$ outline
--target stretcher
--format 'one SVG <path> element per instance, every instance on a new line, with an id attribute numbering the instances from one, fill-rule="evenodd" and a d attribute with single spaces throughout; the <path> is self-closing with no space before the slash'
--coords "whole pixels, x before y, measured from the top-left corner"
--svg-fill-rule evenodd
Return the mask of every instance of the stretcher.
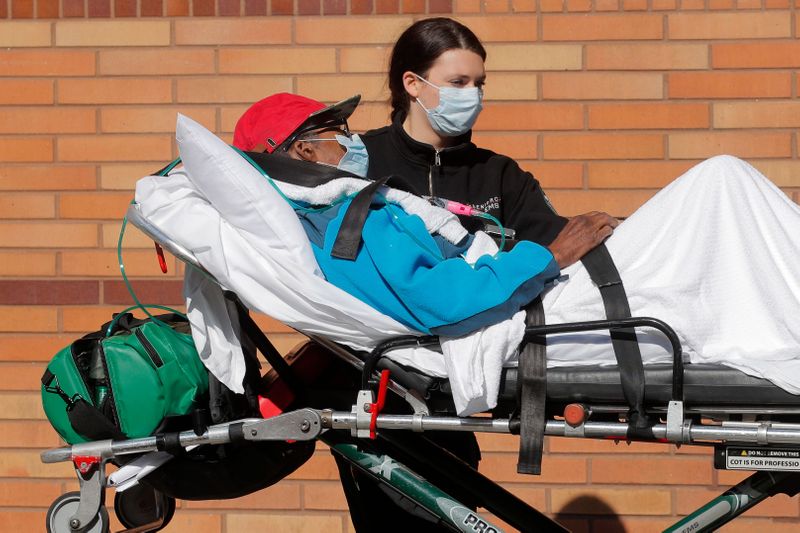
<path id="1" fill-rule="evenodd" d="M 105 491 L 111 485 L 105 471 L 109 462 L 120 465 L 152 453 L 236 442 L 324 441 L 336 456 L 377 480 L 399 499 L 445 531 L 504 531 L 488 515 L 460 502 L 472 502 L 520 531 L 561 531 L 565 528 L 424 437 L 427 431 L 458 431 L 519 434 L 525 430 L 520 414 L 520 369 L 505 368 L 497 408 L 484 416 L 456 417 L 447 379 L 429 376 L 384 357 L 390 351 L 404 346 L 436 344 L 435 336 L 391 338 L 368 353 L 358 352 L 316 335 L 286 360 L 274 358 L 276 351 L 264 334 L 250 327 L 245 332 L 272 366 L 267 382 L 283 381 L 298 399 L 284 413 L 268 418 L 250 418 L 136 439 L 95 441 L 46 451 L 40 456 L 44 463 L 72 461 L 81 491 L 63 495 L 53 503 L 47 515 L 47 531 L 61 533 L 108 531 Z M 544 414 L 543 434 L 551 437 L 602 439 L 713 447 L 715 468 L 752 471 L 752 475 L 665 530 L 672 532 L 713 531 L 777 493 L 795 496 L 800 488 L 800 396 L 790 394 L 769 382 L 724 366 L 684 363 L 678 338 L 667 323 L 645 317 L 579 323 L 532 326 L 527 329 L 524 344 L 564 331 L 619 330 L 635 326 L 656 328 L 669 339 L 673 349 L 673 364 L 644 366 L 645 423 L 632 424 L 619 368 L 613 366 L 552 368 L 546 371 L 546 401 L 537 407 Z M 156 531 L 166 526 L 175 509 L 175 495 L 143 476 L 137 489 L 117 493 L 114 506 L 127 531 Z M 127 220 L 192 268 L 205 270 L 193 254 L 169 238 L 131 206 Z M 342 376 L 338 380 L 302 378 L 292 370 L 306 358 L 326 361 L 325 377 Z M 242 306 L 234 293 L 227 296 Z"/>

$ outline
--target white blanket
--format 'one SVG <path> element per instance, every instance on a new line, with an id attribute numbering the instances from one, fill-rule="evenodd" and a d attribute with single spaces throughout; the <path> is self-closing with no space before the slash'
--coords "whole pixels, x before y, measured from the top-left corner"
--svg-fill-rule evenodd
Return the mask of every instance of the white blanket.
<path id="1" fill-rule="evenodd" d="M 633 316 L 651 316 L 665 321 L 677 331 L 686 355 L 694 363 L 720 363 L 769 380 L 791 393 L 800 394 L 800 208 L 748 163 L 730 156 L 718 156 L 697 165 L 657 194 L 619 226 L 606 243 L 623 280 Z M 548 292 L 543 301 L 548 324 L 601 319 L 605 317 L 601 300 L 581 263 L 564 270 L 571 277 Z M 608 333 L 562 335 L 548 344 L 548 366 L 613 363 Z M 662 335 L 646 330 L 637 330 L 644 362 L 671 361 L 668 345 Z"/>
<path id="2" fill-rule="evenodd" d="M 625 283 L 633 315 L 661 318 L 676 328 L 691 361 L 724 363 L 754 375 L 763 376 L 792 392 L 800 392 L 800 344 L 790 322 L 800 312 L 800 236 L 800 209 L 748 164 L 732 157 L 718 157 L 697 166 L 656 196 L 619 227 L 607 244 Z M 369 350 L 384 338 L 415 333 L 325 281 L 322 277 L 303 230 L 290 206 L 268 185 L 258 171 L 208 131 L 185 117 L 179 117 L 177 138 L 186 169 L 165 177 L 147 177 L 137 184 L 136 199 L 144 216 L 191 252 L 225 288 L 236 292 L 247 307 L 267 314 L 305 333 L 321 335 L 359 350 Z M 495 406 L 501 366 L 513 364 L 514 340 L 521 335 L 521 317 L 462 339 L 446 340 L 445 354 L 421 348 L 391 352 L 391 358 L 435 376 L 449 376 L 460 415 Z M 188 268 L 185 286 L 188 310 L 197 348 L 210 370 L 231 389 L 240 391 L 244 369 L 235 319 L 218 286 Z M 604 318 L 600 295 L 579 263 L 565 270 L 570 279 L 545 293 L 544 304 L 548 323 Z M 548 366 L 614 362 L 607 333 L 562 335 L 548 345 Z M 642 352 L 648 362 L 669 361 L 667 343 L 660 335 L 641 331 Z"/>

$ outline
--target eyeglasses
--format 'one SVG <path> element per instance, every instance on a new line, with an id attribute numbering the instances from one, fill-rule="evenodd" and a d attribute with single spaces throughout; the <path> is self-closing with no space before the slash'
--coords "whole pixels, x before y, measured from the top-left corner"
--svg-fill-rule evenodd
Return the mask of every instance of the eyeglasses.
<path id="1" fill-rule="evenodd" d="M 294 135 L 286 139 L 281 145 L 281 151 L 288 151 L 292 144 L 296 141 L 300 140 L 312 142 L 323 141 L 336 141 L 336 138 L 305 137 L 305 135 L 316 135 L 332 131 L 345 136 L 349 139 L 352 135 L 346 121 L 342 122 L 337 121 L 326 125 L 325 124 L 316 126 L 307 130 L 298 132 Z"/>

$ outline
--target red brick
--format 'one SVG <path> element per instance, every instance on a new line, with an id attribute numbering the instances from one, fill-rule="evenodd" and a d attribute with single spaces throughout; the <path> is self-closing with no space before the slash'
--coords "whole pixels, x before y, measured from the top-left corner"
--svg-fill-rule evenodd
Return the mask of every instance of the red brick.
<path id="1" fill-rule="evenodd" d="M 548 160 L 601 159 L 650 159 L 663 157 L 663 136 L 654 134 L 608 134 L 591 133 L 587 134 L 550 134 L 544 136 L 543 149 L 543 157 Z"/>
<path id="2" fill-rule="evenodd" d="M 271 0 L 270 4 L 271 6 L 271 11 L 272 15 L 292 15 L 294 12 L 294 4 L 293 0 Z"/>
<path id="3" fill-rule="evenodd" d="M 0 196 L 0 219 L 51 219 L 55 218 L 55 208 L 53 195 L 40 193 L 27 194 L 25 193 L 12 193 Z"/>
<path id="4" fill-rule="evenodd" d="M 297 11 L 298 15 L 320 15 L 321 11 L 321 4 L 320 0 L 297 0 Z"/>
<path id="5" fill-rule="evenodd" d="M 626 11 L 647 11 L 647 0 L 623 0 L 623 9 Z"/>
<path id="6" fill-rule="evenodd" d="M 36 17 L 40 19 L 47 18 L 58 18 L 59 14 L 59 4 L 58 0 L 38 0 L 36 4 L 36 11 L 37 9 Z M 4 4 L 4 2 L 0 2 L 0 4 Z M 2 18 L 2 14 L 0 14 L 0 18 Z"/>
<path id="7" fill-rule="evenodd" d="M 53 80 L 26 80 L 0 79 L 0 105 L 15 104 L 48 104 L 52 103 L 54 98 Z"/>
<path id="8" fill-rule="evenodd" d="M 175 131 L 177 114 L 180 113 L 190 117 L 213 131 L 215 127 L 216 110 L 210 107 L 188 106 L 175 107 L 171 106 L 151 107 L 138 107 L 127 106 L 123 107 L 105 107 L 101 110 L 100 123 L 101 131 L 105 133 L 171 133 Z M 158 169 L 150 168 L 149 173 Z M 138 178 L 145 174 L 141 174 L 134 177 Z"/>
<path id="9" fill-rule="evenodd" d="M 676 72 L 668 74 L 669 98 L 766 98 L 790 97 L 792 89 L 792 78 L 790 72 L 760 72 L 756 73 L 740 72 Z"/>
<path id="10" fill-rule="evenodd" d="M 765 0 L 764 5 L 765 9 L 786 9 L 790 7 L 790 0 Z"/>
<path id="11" fill-rule="evenodd" d="M 504 16 L 462 16 L 457 19 L 469 27 L 480 39 L 486 42 L 501 41 L 511 41 L 532 42 L 537 39 L 537 17 L 533 15 L 516 14 Z"/>
<path id="12" fill-rule="evenodd" d="M 61 107 L 22 107 L 6 109 L 0 115 L 0 133 L 5 134 L 85 133 L 93 133 L 96 129 L 96 114 L 94 109 Z"/>
<path id="13" fill-rule="evenodd" d="M 167 0 L 166 8 L 166 12 L 167 16 L 189 16 L 189 0 Z"/>
<path id="14" fill-rule="evenodd" d="M 163 10 L 163 4 L 162 0 L 141 0 L 141 17 L 158 17 L 162 16 Z"/>
<path id="15" fill-rule="evenodd" d="M 567 0 L 567 11 L 572 12 L 586 12 L 591 11 L 592 5 L 592 0 Z"/>
<path id="16" fill-rule="evenodd" d="M 375 10 L 376 14 L 399 14 L 399 0 L 375 0 Z"/>
<path id="17" fill-rule="evenodd" d="M 685 11 L 694 10 L 698 11 L 705 10 L 705 4 L 706 0 L 681 0 L 681 6 L 680 4 L 681 9 Z"/>
<path id="18" fill-rule="evenodd" d="M 82 17 L 85 15 L 84 8 L 84 0 L 62 0 L 62 11 L 64 17 Z"/>
<path id="19" fill-rule="evenodd" d="M 56 252 L 0 252 L 0 276 L 52 276 L 56 274 Z"/>
<path id="20" fill-rule="evenodd" d="M 672 10 L 676 9 L 677 5 L 677 0 L 652 0 L 652 9 L 655 11 Z"/>
<path id="21" fill-rule="evenodd" d="M 346 0 L 323 0 L 323 15 L 345 15 L 347 12 L 347 4 Z"/>
<path id="22" fill-rule="evenodd" d="M 590 189 L 644 188 L 650 188 L 659 189 L 665 186 L 684 173 L 695 164 L 695 161 L 651 161 L 633 162 L 625 161 L 603 162 L 589 162 L 588 167 L 588 184 Z"/>
<path id="23" fill-rule="evenodd" d="M 654 99 L 661 99 L 663 95 L 663 84 L 662 75 L 655 73 L 543 73 L 542 78 L 542 97 L 547 100 L 575 100 L 598 99 L 621 100 Z"/>
<path id="24" fill-rule="evenodd" d="M 708 45 L 702 44 L 662 44 L 636 43 L 638 44 L 587 44 L 586 49 L 586 68 L 592 70 L 669 70 L 704 69 L 708 67 L 709 61 Z"/>
<path id="25" fill-rule="evenodd" d="M 711 44 L 713 68 L 769 68 L 800 67 L 800 42 L 765 42 L 726 44 Z"/>
<path id="26" fill-rule="evenodd" d="M 268 18 L 264 20 L 234 18 L 226 19 L 202 20 L 187 19 L 175 21 L 175 45 L 210 45 L 214 46 L 239 44 L 250 46 L 260 44 L 290 44 L 292 39 L 292 28 L 290 19 L 278 18 Z"/>
<path id="27" fill-rule="evenodd" d="M 101 75 L 168 75 L 191 74 L 211 74 L 215 72 L 214 61 L 214 51 L 203 49 L 185 49 L 163 50 L 158 49 L 146 50 L 138 49 L 134 51 L 126 49 L 100 50 L 99 55 L 98 70 Z"/>
<path id="28" fill-rule="evenodd" d="M 606 457 L 596 457 L 591 459 L 591 479 L 593 483 L 620 484 L 641 484 L 702 485 L 711 483 L 713 466 L 710 461 L 703 458 L 684 457 L 657 458 L 651 457 L 640 459 L 628 456 L 624 458 Z"/>
<path id="29" fill-rule="evenodd" d="M 0 360 L 7 361 L 49 361 L 57 351 L 74 341 L 74 337 L 70 335 L 51 335 L 8 335 L 0 336 Z M 0 443 L 4 443 L 3 438 L 4 432 L 0 430 Z M 4 426 L 0 421 L 0 429 Z"/>
<path id="30" fill-rule="evenodd" d="M 53 160 L 53 146 L 52 139 L 36 137 L 37 138 L 4 138 L 0 139 L 0 162 L 44 162 Z"/>
<path id="31" fill-rule="evenodd" d="M 265 16 L 267 13 L 267 0 L 245 0 L 244 11 L 244 16 Z"/>
<path id="32" fill-rule="evenodd" d="M 341 533 L 343 525 L 342 517 L 337 514 L 280 514 L 274 513 L 230 514 L 226 517 L 227 531 L 261 531 L 270 529 L 273 524 L 280 524 L 282 530 L 288 532 L 297 532 L 310 533 L 314 532 Z"/>
<path id="33" fill-rule="evenodd" d="M 171 82 L 167 79 L 142 79 L 105 78 L 101 79 L 65 79 L 59 80 L 59 103 L 85 104 L 100 104 L 165 103 L 171 102 Z"/>
<path id="34" fill-rule="evenodd" d="M 46 363 L 35 363 L 27 362 L 25 363 L 10 363 L 0 364 L 0 390 L 5 391 L 38 392 L 41 390 L 41 377 L 46 367 Z M 0 495 L 0 503 L 2 500 L 2 495 Z M 0 489 L 0 494 L 2 494 L 2 489 Z"/>
<path id="35" fill-rule="evenodd" d="M 4 19 L 8 18 L 9 13 L 8 12 L 8 6 L 7 2 L 4 0 L 0 2 L 0 19 Z"/>
<path id="36" fill-rule="evenodd" d="M 678 13 L 668 15 L 668 38 L 673 39 L 700 39 L 704 40 L 717 39 L 778 38 L 791 36 L 791 19 L 783 13 L 775 12 L 762 12 L 760 13 Z"/>
<path id="37" fill-rule="evenodd" d="M 218 0 L 218 16 L 240 16 L 241 7 L 239 0 Z"/>
<path id="38" fill-rule="evenodd" d="M 779 157 L 790 157 L 792 153 L 792 145 L 791 133 L 753 131 L 755 132 L 718 132 L 696 133 L 670 133 L 668 137 L 669 149 L 669 157 L 677 159 L 701 159 L 721 154 L 730 154 L 744 159 L 756 157 L 772 158 Z"/>
<path id="39" fill-rule="evenodd" d="M 374 10 L 374 4 L 373 0 L 351 0 L 351 14 L 355 15 L 364 14 L 372 14 Z"/>
<path id="40" fill-rule="evenodd" d="M 98 242 L 97 225 L 85 223 L 58 223 L 28 222 L 24 223 L 9 222 L 0 224 L 0 247 L 15 248 L 51 248 L 92 247 L 97 246 Z"/>
<path id="41" fill-rule="evenodd" d="M 651 454 L 664 455 L 670 453 L 672 447 L 659 443 L 654 443 L 632 442 L 629 443 L 603 439 L 563 438 L 549 438 L 549 453 L 552 454 L 564 453 L 569 454 L 605 454 L 610 456 L 623 455 L 627 456 L 631 454 Z"/>
<path id="42" fill-rule="evenodd" d="M 36 448 L 40 449 L 45 448 L 55 447 L 60 444 L 60 440 L 57 436 L 56 432 L 48 422 L 37 422 L 28 420 L 10 421 L 0 421 L 0 447 L 5 448 Z"/>
<path id="43" fill-rule="evenodd" d="M 495 133 L 481 133 L 477 132 L 472 136 L 472 141 L 482 148 L 488 149 L 508 156 L 515 160 L 526 159 L 534 159 L 538 156 L 537 151 L 537 138 L 536 134 L 528 132 L 514 133 L 510 134 L 504 133 L 499 134 Z"/>
<path id="44" fill-rule="evenodd" d="M 298 73 L 302 74 L 319 73 L 336 73 L 336 49 L 331 47 L 317 48 L 277 47 L 263 50 L 236 48 L 228 48 L 219 51 L 218 60 L 218 68 L 220 73 L 246 74 L 279 74 Z"/>
<path id="45" fill-rule="evenodd" d="M 118 193 L 114 194 L 108 193 L 101 194 L 95 193 L 73 193 L 60 195 L 59 204 L 59 212 L 60 218 L 69 219 L 114 219 L 122 216 L 126 210 L 128 205 L 132 199 L 132 195 L 128 193 Z"/>
<path id="46" fill-rule="evenodd" d="M 6 281 L 0 280 L 0 305 L 54 305 L 93 304 L 99 302 L 100 294 L 100 289 L 96 281 L 56 281 L 34 280 L 22 280 Z"/>
<path id="47" fill-rule="evenodd" d="M 634 15 L 628 14 L 588 14 L 586 15 L 543 15 L 542 20 L 542 40 L 547 41 L 578 41 L 576 42 L 599 40 L 628 40 L 661 39 L 664 35 L 661 15 L 641 14 Z"/>
<path id="48" fill-rule="evenodd" d="M 416 14 L 425 12 L 425 0 L 402 0 L 402 13 L 407 14 Z"/>
<path id="49" fill-rule="evenodd" d="M 192 16 L 214 16 L 215 12 L 215 0 L 191 0 L 192 12 Z"/>
<path id="50" fill-rule="evenodd" d="M 91 18 L 106 18 L 110 17 L 111 11 L 110 0 L 88 0 L 88 16 Z"/>
<path id="51" fill-rule="evenodd" d="M 793 128 L 800 127 L 800 102 L 783 102 L 766 101 L 762 102 L 748 102 L 714 103 L 713 108 L 714 128 Z"/>
<path id="52" fill-rule="evenodd" d="M 18 19 L 33 18 L 33 0 L 11 0 L 11 14 L 12 18 Z"/>
<path id="53" fill-rule="evenodd" d="M 115 17 L 135 17 L 137 14 L 137 4 L 135 0 L 115 0 L 114 5 L 114 9 Z"/>
<path id="54" fill-rule="evenodd" d="M 2 480 L 0 483 L 0 505 L 7 507 L 45 507 L 50 505 L 57 497 L 61 495 L 61 485 L 58 481 L 20 480 Z"/>
<path id="55" fill-rule="evenodd" d="M 90 251 L 61 251 L 61 274 L 65 276 L 98 277 L 106 277 L 111 276 L 116 278 L 120 276 L 120 264 L 116 250 Z M 162 276 L 154 250 L 151 246 L 148 250 L 123 250 L 123 263 L 125 267 L 125 271 L 128 276 Z M 175 258 L 166 254 L 165 259 L 169 273 L 175 274 Z"/>
<path id="56" fill-rule="evenodd" d="M 35 166 L 6 166 L 0 167 L 0 190 L 7 191 L 46 190 L 67 190 L 94 189 L 96 185 L 95 168 L 88 166 Z"/>
<path id="57" fill-rule="evenodd" d="M 24 333 L 28 332 L 35 333 L 50 332 L 55 330 L 57 326 L 57 309 L 48 306 L 40 307 L 28 307 L 16 305 L 14 306 L 6 306 L 0 307 L 0 332 L 5 332 Z M 26 415 L 26 413 L 14 413 L 20 415 Z M 17 418 L 13 416 L 9 418 Z"/>
<path id="58" fill-rule="evenodd" d="M 741 10 L 748 9 L 761 9 L 762 5 L 762 0 L 737 0 L 737 8 Z"/>
<path id="59" fill-rule="evenodd" d="M 709 116 L 709 106 L 705 104 L 640 103 L 630 104 L 588 104 L 588 127 L 593 130 L 602 129 L 667 129 L 708 128 L 710 123 Z"/>
<path id="60" fill-rule="evenodd" d="M 559 213 L 564 216 L 572 216 L 593 211 L 604 211 L 616 217 L 628 217 L 654 195 L 656 191 L 648 190 L 583 191 L 557 190 L 548 190 L 548 196 Z"/>
<path id="61" fill-rule="evenodd" d="M 569 189 L 583 188 L 583 163 L 567 162 L 520 161 L 520 165 L 522 169 L 532 173 L 544 188 L 548 190 L 552 188 Z"/>
<path id="62" fill-rule="evenodd" d="M 496 104 L 487 104 L 479 119 L 478 128 L 482 131 L 535 130 L 556 130 L 583 129 L 583 113 L 582 106 L 578 104 L 550 104 L 538 103 L 534 104 L 500 103 Z"/>
<path id="63" fill-rule="evenodd" d="M 185 303 L 182 294 L 182 281 L 172 280 L 166 281 L 144 280 L 133 280 L 132 284 L 139 300 L 146 303 L 155 302 L 166 305 L 181 305 Z M 130 305 L 131 297 L 126 287 L 122 281 L 103 281 L 104 304 L 117 304 Z M 155 263 L 155 253 L 152 259 Z"/>
<path id="64" fill-rule="evenodd" d="M 236 76 L 227 76 L 212 78 L 184 78 L 178 79 L 177 88 L 177 101 L 181 103 L 199 103 L 206 104 L 210 102 L 233 103 L 253 103 L 268 94 L 279 92 L 288 92 L 292 90 L 292 80 L 289 76 L 279 77 L 253 76 L 242 77 Z"/>
<path id="65" fill-rule="evenodd" d="M 563 12 L 565 7 L 566 0 L 540 0 L 540 8 L 543 13 Z"/>
<path id="66" fill-rule="evenodd" d="M 428 0 L 429 10 L 429 14 L 447 14 L 453 12 L 453 7 L 452 0 Z"/>
<path id="67" fill-rule="evenodd" d="M 356 17 L 332 18 L 323 18 L 303 17 L 295 19 L 295 41 L 299 44 L 386 44 L 393 43 L 403 30 L 407 28 L 412 21 L 411 17 L 405 16 L 396 17 L 376 17 L 369 20 L 369 24 L 365 24 L 364 20 Z"/>
<path id="68" fill-rule="evenodd" d="M 45 50 L 11 50 L 9 51 L 0 51 L 0 74 L 7 76 L 90 76 L 95 74 L 95 53 L 85 51 Z"/>
<path id="69" fill-rule="evenodd" d="M 571 501 L 578 501 L 585 502 L 581 507 L 582 514 L 627 514 L 650 515 L 666 515 L 671 513 L 671 494 L 669 490 L 659 489 L 647 489 L 638 487 L 634 489 L 609 489 L 593 487 L 585 488 L 557 489 L 551 489 L 551 504 L 555 510 L 566 507 Z"/>
<path id="70" fill-rule="evenodd" d="M 483 8 L 484 13 L 507 13 L 509 10 L 509 0 L 482 0 Z"/>
<path id="71" fill-rule="evenodd" d="M 96 161 L 166 161 L 172 159 L 171 137 L 164 135 L 112 135 L 90 136 L 74 135 L 76 136 L 64 136 L 58 139 L 58 161 L 73 161 L 77 162 Z"/>

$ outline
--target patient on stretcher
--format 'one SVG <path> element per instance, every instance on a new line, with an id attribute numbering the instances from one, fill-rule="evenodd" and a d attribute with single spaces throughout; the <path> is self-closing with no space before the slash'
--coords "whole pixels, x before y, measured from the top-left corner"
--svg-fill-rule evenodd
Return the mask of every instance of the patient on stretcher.
<path id="1" fill-rule="evenodd" d="M 701 163 L 658 194 L 621 225 L 607 243 L 627 290 L 633 316 L 652 316 L 666 321 L 676 330 L 691 361 L 725 364 L 770 380 L 790 392 L 800 393 L 800 333 L 793 328 L 794 317 L 800 316 L 800 209 L 749 164 L 726 155 Z M 186 167 L 186 177 L 175 177 L 173 183 L 141 180 L 136 197 L 147 217 L 163 227 L 180 215 L 186 224 L 217 225 L 205 232 L 175 230 L 213 276 L 241 296 L 249 307 L 262 310 L 303 331 L 322 334 L 356 348 L 367 349 L 388 336 L 425 331 L 408 321 L 404 305 L 381 308 L 382 314 L 368 311 L 369 297 L 358 294 L 358 274 L 342 274 L 341 266 L 353 269 L 353 262 L 322 257 L 336 234 L 331 223 L 344 217 L 341 208 L 326 221 L 287 221 L 288 204 L 267 185 L 239 155 L 212 144 L 212 135 L 184 118 L 177 135 Z M 383 193 L 389 202 L 379 199 L 367 217 L 361 256 L 368 240 L 384 240 L 379 246 L 403 256 L 396 262 L 390 253 L 377 262 L 369 255 L 358 267 L 372 267 L 372 281 L 412 278 L 438 262 L 457 261 L 471 270 L 466 260 L 441 258 L 441 249 L 423 220 Z M 487 347 L 499 339 L 486 332 L 494 326 L 457 339 L 449 357 L 418 348 L 393 357 L 435 375 L 449 375 L 455 396 L 462 384 L 461 415 L 492 406 L 501 365 L 509 365 L 516 345 L 511 341 L 491 356 Z M 599 295 L 580 262 L 562 271 L 569 279 L 544 289 L 542 295 L 547 323 L 602 319 L 604 315 Z M 203 317 L 193 321 L 196 342 L 210 369 L 237 384 L 235 352 L 222 364 L 212 345 L 221 340 L 235 344 L 235 339 L 220 339 L 220 315 L 206 312 L 221 301 L 199 277 L 188 274 L 186 287 L 190 313 L 202 303 Z M 548 366 L 615 362 L 607 333 L 562 335 L 548 342 Z M 417 305 L 423 311 L 436 304 L 453 307 L 471 303 L 478 295 L 461 291 L 446 276 L 438 280 L 443 296 L 425 294 Z M 669 360 L 666 343 L 657 333 L 639 331 L 645 362 Z M 303 210 L 313 202 L 313 190 L 279 182 L 274 184 Z M 311 250 L 296 242 L 297 230 L 309 235 L 326 225 Z M 347 292 L 323 292 L 317 281 L 321 272 L 336 285 L 338 280 Z M 220 168 L 238 184 L 220 186 Z M 264 278 L 280 278 L 279 286 L 263 290 Z M 207 153 L 216 150 L 225 163 L 209 170 L 215 159 Z M 494 259 L 491 254 L 482 261 L 500 263 L 515 252 Z M 550 271 L 527 297 L 557 274 Z M 520 330 L 511 325 L 504 333 L 510 339 Z M 398 270 L 382 278 L 382 270 L 396 265 Z M 342 198 L 358 189 L 346 185 Z M 288 286 L 303 294 L 293 299 Z M 207 171 L 214 177 L 205 181 L 200 175 Z M 327 209 L 316 213 L 324 219 Z M 313 266 L 300 266 L 298 259 Z"/>

